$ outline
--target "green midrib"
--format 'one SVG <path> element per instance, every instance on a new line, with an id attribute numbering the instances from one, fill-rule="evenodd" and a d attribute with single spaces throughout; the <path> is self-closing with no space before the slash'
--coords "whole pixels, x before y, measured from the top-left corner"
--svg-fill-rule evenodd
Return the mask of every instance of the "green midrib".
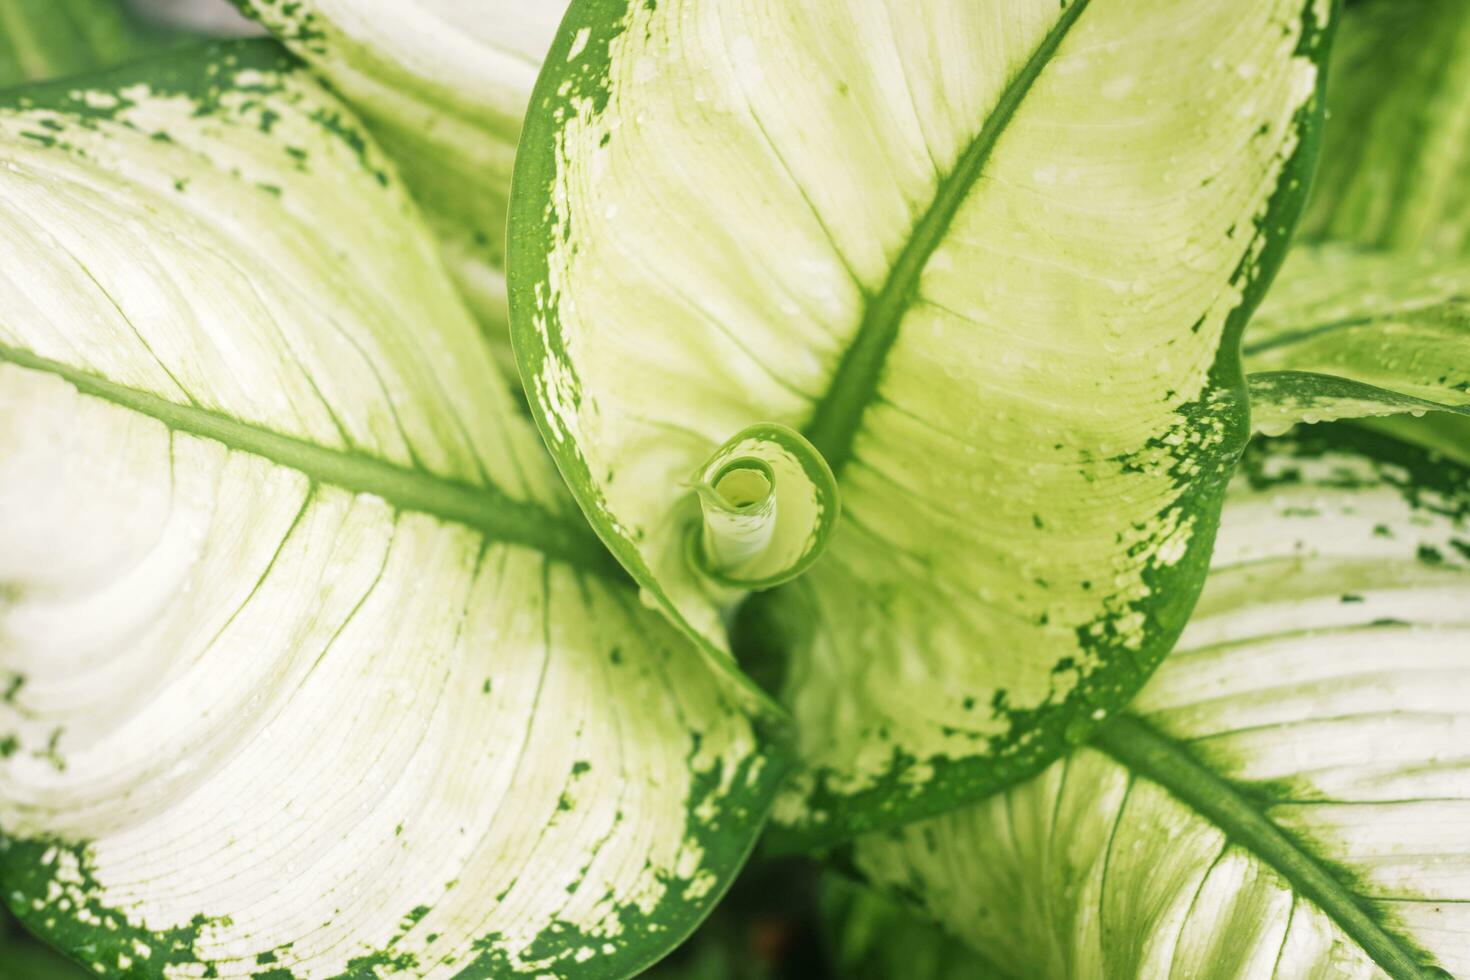
<path id="1" fill-rule="evenodd" d="M 1389 934 L 1318 860 L 1292 841 L 1238 790 L 1199 763 L 1186 750 L 1133 716 L 1121 715 L 1102 728 L 1092 743 L 1132 772 L 1157 783 L 1225 832 L 1228 839 L 1251 852 L 1284 877 L 1296 892 L 1314 903 L 1395 980 L 1438 980 L 1444 974 L 1426 971 L 1402 942 Z"/>
<path id="2" fill-rule="evenodd" d="M 841 358 L 831 382 L 803 433 L 825 458 L 834 473 L 840 473 L 849 458 L 865 409 L 874 399 L 886 358 L 896 339 L 902 319 L 917 297 L 922 273 L 986 165 L 998 141 L 1030 89 L 1090 0 L 1074 0 L 1002 93 L 997 104 L 952 171 L 940 180 L 935 198 L 916 225 L 881 289 L 870 297 L 855 338 Z"/>
<path id="3" fill-rule="evenodd" d="M 186 406 L 100 378 L 22 350 L 0 345 L 0 362 L 61 377 L 81 392 L 159 421 L 169 429 L 217 441 L 232 450 L 248 453 L 300 472 L 314 483 L 330 485 L 352 492 L 378 496 L 400 510 L 417 512 L 474 529 L 491 541 L 528 547 L 587 571 L 622 581 L 626 577 L 589 528 L 579 527 L 536 504 L 511 498 L 498 488 L 464 484 L 357 453 L 332 449 L 280 434 L 219 413 Z"/>

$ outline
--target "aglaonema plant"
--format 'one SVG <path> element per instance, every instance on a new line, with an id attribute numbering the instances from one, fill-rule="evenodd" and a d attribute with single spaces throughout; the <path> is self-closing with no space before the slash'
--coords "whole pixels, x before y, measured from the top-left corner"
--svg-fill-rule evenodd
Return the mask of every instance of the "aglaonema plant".
<path id="1" fill-rule="evenodd" d="M 108 72 L 0 94 L 0 888 L 17 919 L 97 975 L 152 978 L 627 977 L 655 963 L 709 914 L 754 849 L 809 852 L 901 900 L 832 880 L 819 909 L 834 977 L 1424 977 L 1466 971 L 1460 757 L 1470 542 L 1467 471 L 1401 439 L 1342 427 L 1245 444 L 1303 421 L 1469 411 L 1457 129 L 1470 11 L 1450 0 L 1355 6 L 1329 73 L 1338 9 L 1326 0 L 1019 0 L 765 4 L 736 0 L 412 3 L 240 0 L 297 58 L 266 41 L 173 51 Z M 134 58 L 155 48 L 113 5 L 92 4 L 126 46 L 26 6 L 11 83 Z M 660 978 L 765 978 L 724 927 Z M 1302 243 L 1286 256 L 1319 151 L 1327 78 L 1336 119 Z M 1456 430 L 1398 423 L 1393 435 L 1452 449 Z M 1398 149 L 1383 139 L 1419 104 L 1435 107 Z M 1434 25 L 1434 49 L 1405 40 L 1406 24 Z"/>

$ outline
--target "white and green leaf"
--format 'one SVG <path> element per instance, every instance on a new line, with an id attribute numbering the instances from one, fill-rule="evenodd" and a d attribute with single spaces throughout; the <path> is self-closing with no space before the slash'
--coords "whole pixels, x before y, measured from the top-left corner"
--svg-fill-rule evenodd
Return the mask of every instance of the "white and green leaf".
<path id="1" fill-rule="evenodd" d="M 982 804 L 855 844 L 855 862 L 871 878 L 906 894 L 1016 977 L 1438 978 L 1470 971 L 1470 701 L 1470 470 L 1393 441 L 1339 429 L 1253 447 L 1227 504 L 1211 576 L 1183 640 L 1136 699 L 1093 741 L 1032 780 Z"/>
<path id="2" fill-rule="evenodd" d="M 1325 129 L 1322 163 L 1302 229 L 1303 236 L 1411 252 L 1428 251 L 1439 255 L 1470 254 L 1470 142 L 1470 5 L 1461 0 L 1364 0 L 1346 11 L 1333 55 L 1328 94 L 1330 117 Z"/>
<path id="3" fill-rule="evenodd" d="M 1224 481 L 1247 434 L 1245 392 L 1236 354 L 1240 331 L 1281 258 L 1311 164 L 1330 3 L 1320 0 L 1119 0 L 765 4 L 724 0 L 579 0 L 572 5 L 532 100 L 513 193 L 509 244 L 513 341 L 534 411 L 563 473 L 599 534 L 656 602 L 719 656 L 725 593 L 712 589 L 685 544 L 700 516 L 686 478 L 747 426 L 774 423 L 802 432 L 836 473 L 843 513 L 825 553 L 802 579 L 760 597 L 771 621 L 807 624 L 786 688 L 808 766 L 778 812 L 794 839 L 832 838 L 951 805 L 1032 773 L 1138 688 L 1184 624 L 1203 577 Z"/>
<path id="4" fill-rule="evenodd" d="M 1442 411 L 1470 414 L 1470 257 L 1438 259 L 1421 254 L 1363 251 L 1339 244 L 1293 248 L 1273 289 L 1247 330 L 1243 348 L 1250 384 L 1253 423 L 1258 430 L 1278 435 L 1299 422 Z"/>
<path id="5" fill-rule="evenodd" d="M 348 111 L 271 42 L 254 42 L 148 63 L 88 82 L 25 90 L 0 107 L 0 894 L 30 928 L 101 974 L 137 977 L 619 977 L 633 974 L 679 942 L 720 894 L 753 843 L 785 764 L 766 736 L 772 718 L 728 669 L 713 669 L 682 635 L 638 603 L 636 590 L 589 531 L 496 373 L 488 347 L 443 272 L 432 237 L 383 156 Z"/>
<path id="6" fill-rule="evenodd" d="M 241 9 L 256 18 L 331 83 L 354 108 L 396 164 L 438 236 L 451 273 L 493 342 L 504 371 L 516 377 L 506 339 L 505 218 L 516 146 L 533 83 L 566 6 L 566 0 L 288 0 L 234 0 Z"/>

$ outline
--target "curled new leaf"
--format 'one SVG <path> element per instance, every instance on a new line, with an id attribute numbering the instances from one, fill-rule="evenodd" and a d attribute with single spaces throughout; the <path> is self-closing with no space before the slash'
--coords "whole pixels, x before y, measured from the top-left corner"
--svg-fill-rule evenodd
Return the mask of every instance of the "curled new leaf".
<path id="1" fill-rule="evenodd" d="M 691 538 L 691 559 L 702 573 L 721 585 L 739 589 L 768 588 L 797 577 L 817 559 L 833 530 L 840 510 L 836 482 L 824 459 L 801 434 L 781 425 L 766 424 L 749 427 L 720 447 L 697 474 L 694 485 L 703 515 L 699 533 Z"/>

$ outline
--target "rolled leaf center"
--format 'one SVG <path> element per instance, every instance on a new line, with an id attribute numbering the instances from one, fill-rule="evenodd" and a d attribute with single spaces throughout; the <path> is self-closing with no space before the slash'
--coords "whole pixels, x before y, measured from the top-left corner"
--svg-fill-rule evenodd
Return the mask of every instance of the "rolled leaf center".
<path id="1" fill-rule="evenodd" d="M 774 489 L 774 474 L 769 465 L 757 459 L 740 459 L 726 465 L 713 482 L 702 482 L 696 485 L 703 513 L 703 546 L 705 558 L 711 568 L 732 572 L 746 566 L 768 548 L 775 531 L 777 519 L 777 501 Z"/>
<path id="2" fill-rule="evenodd" d="M 739 432 L 712 454 L 690 481 L 701 506 L 702 526 L 690 530 L 689 564 L 702 576 L 721 586 L 742 589 L 768 588 L 802 574 L 819 556 L 833 529 L 839 509 L 837 484 L 823 457 L 803 436 L 783 424 L 763 423 Z"/>

